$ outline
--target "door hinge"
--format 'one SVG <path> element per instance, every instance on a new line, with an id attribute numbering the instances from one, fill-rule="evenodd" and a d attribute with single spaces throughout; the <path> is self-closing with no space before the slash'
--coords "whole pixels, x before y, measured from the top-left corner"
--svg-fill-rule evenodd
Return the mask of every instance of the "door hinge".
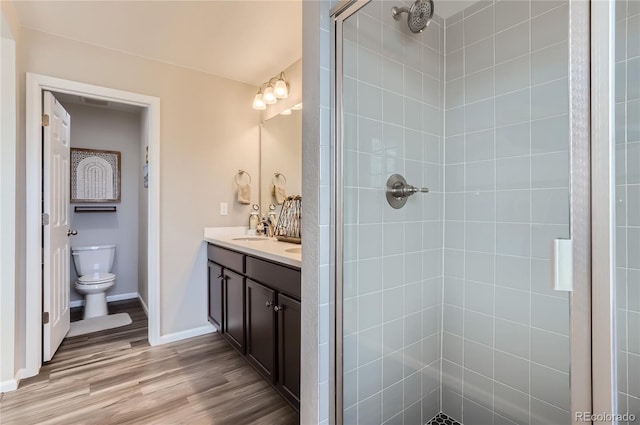
<path id="1" fill-rule="evenodd" d="M 49 312 L 43 312 L 42 319 L 42 324 L 44 325 L 49 324 Z"/>
<path id="2" fill-rule="evenodd" d="M 45 213 L 44 212 L 41 216 L 41 219 L 42 225 L 49 225 L 49 214 Z"/>
<path id="3" fill-rule="evenodd" d="M 42 126 L 45 127 L 49 126 L 49 115 L 47 114 L 43 114 L 42 117 Z"/>

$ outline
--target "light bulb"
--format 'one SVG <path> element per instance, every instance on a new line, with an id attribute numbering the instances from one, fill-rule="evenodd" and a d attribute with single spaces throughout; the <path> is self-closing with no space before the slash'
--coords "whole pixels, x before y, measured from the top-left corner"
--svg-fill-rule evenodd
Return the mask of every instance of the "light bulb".
<path id="1" fill-rule="evenodd" d="M 288 89 L 287 84 L 282 75 L 281 75 L 279 79 L 276 81 L 274 89 L 275 96 L 280 99 L 283 99 L 288 97 Z"/>
<path id="2" fill-rule="evenodd" d="M 291 109 L 287 109 L 283 111 L 279 114 L 282 115 L 291 115 L 292 113 Z"/>
<path id="3" fill-rule="evenodd" d="M 268 86 L 265 90 L 263 96 L 264 103 L 269 104 L 274 104 L 278 101 L 274 93 L 274 90 L 272 86 Z"/>
<path id="4" fill-rule="evenodd" d="M 254 99 L 253 104 L 253 108 L 257 110 L 262 110 L 266 109 L 266 105 L 263 99 L 263 96 L 261 91 L 257 93 Z"/>

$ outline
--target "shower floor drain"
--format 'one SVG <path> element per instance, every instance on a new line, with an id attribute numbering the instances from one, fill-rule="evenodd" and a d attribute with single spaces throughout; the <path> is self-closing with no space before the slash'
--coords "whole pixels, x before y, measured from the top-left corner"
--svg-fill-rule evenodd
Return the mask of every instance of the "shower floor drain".
<path id="1" fill-rule="evenodd" d="M 428 425 L 461 425 L 461 424 L 452 418 L 443 413 L 440 413 L 437 415 L 426 424 Z"/>

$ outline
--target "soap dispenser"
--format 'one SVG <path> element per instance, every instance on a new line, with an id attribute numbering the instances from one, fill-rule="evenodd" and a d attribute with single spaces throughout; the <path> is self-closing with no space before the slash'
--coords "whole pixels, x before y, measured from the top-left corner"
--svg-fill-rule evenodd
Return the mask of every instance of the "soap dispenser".
<path id="1" fill-rule="evenodd" d="M 250 214 L 249 221 L 249 229 L 255 231 L 260 220 L 259 211 L 259 205 L 257 204 L 253 204 L 252 207 Z"/>

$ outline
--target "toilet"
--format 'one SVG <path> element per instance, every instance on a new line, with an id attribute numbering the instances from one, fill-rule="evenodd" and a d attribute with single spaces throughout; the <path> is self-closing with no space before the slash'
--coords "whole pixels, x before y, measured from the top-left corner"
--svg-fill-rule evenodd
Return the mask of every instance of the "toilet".
<path id="1" fill-rule="evenodd" d="M 100 246 L 78 247 L 72 247 L 72 255 L 75 268 L 79 277 L 75 284 L 75 288 L 77 292 L 84 295 L 85 299 L 83 319 L 108 315 L 106 296 L 106 291 L 115 284 L 116 276 L 110 272 L 112 267 L 115 255 L 115 245 L 102 245 Z"/>

